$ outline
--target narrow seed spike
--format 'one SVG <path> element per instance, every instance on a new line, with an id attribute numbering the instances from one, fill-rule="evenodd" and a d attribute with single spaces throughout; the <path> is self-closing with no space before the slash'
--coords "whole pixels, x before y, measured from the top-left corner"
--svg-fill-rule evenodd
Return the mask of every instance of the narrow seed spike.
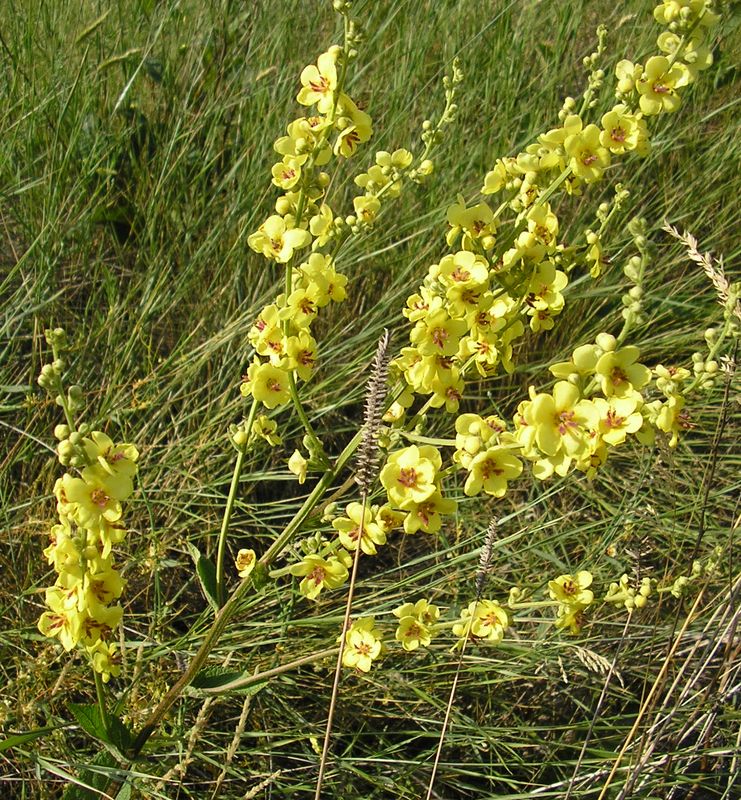
<path id="1" fill-rule="evenodd" d="M 389 361 L 388 353 L 390 338 L 389 331 L 385 329 L 378 343 L 366 389 L 363 431 L 362 441 L 359 447 L 356 465 L 356 481 L 367 494 L 370 490 L 376 475 L 378 460 L 378 435 L 380 427 L 384 401 L 386 396 Z"/>
<path id="2" fill-rule="evenodd" d="M 489 524 L 480 553 L 479 564 L 475 578 L 476 596 L 477 601 L 481 598 L 489 568 L 497 525 L 497 519 L 493 517 Z"/>

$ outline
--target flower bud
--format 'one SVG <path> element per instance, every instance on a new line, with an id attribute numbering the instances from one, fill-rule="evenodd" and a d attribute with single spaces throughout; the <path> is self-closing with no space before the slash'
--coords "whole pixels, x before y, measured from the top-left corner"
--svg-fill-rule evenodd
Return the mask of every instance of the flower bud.
<path id="1" fill-rule="evenodd" d="M 598 334 L 595 341 L 598 347 L 599 347 L 605 352 L 609 352 L 614 351 L 617 345 L 616 336 L 603 332 Z"/>
<path id="2" fill-rule="evenodd" d="M 68 390 L 68 397 L 70 405 L 78 407 L 83 403 L 83 391 L 80 385 L 75 384 L 70 386 Z"/>
<path id="3" fill-rule="evenodd" d="M 70 427 L 64 424 L 59 424 L 55 426 L 53 433 L 55 438 L 61 441 L 66 439 L 70 434 Z"/>
<path id="4" fill-rule="evenodd" d="M 71 458 L 74 454 L 74 447 L 68 439 L 64 439 L 58 444 L 57 451 L 60 462 L 64 465 L 69 464 Z"/>
<path id="5" fill-rule="evenodd" d="M 275 207 L 276 210 L 279 215 L 284 216 L 288 214 L 293 208 L 293 205 L 289 199 L 285 196 L 281 196 L 276 200 Z"/>
<path id="6" fill-rule="evenodd" d="M 643 295 L 643 289 L 639 286 L 633 286 L 629 291 L 629 296 L 635 300 L 640 300 Z"/>
<path id="7" fill-rule="evenodd" d="M 243 429 L 238 429 L 234 435 L 232 436 L 232 440 L 235 446 L 241 449 L 246 445 L 248 440 L 248 436 L 247 432 Z"/>
<path id="8" fill-rule="evenodd" d="M 78 431 L 74 431 L 69 435 L 68 440 L 72 446 L 76 447 L 80 445 L 82 442 L 83 435 Z"/>

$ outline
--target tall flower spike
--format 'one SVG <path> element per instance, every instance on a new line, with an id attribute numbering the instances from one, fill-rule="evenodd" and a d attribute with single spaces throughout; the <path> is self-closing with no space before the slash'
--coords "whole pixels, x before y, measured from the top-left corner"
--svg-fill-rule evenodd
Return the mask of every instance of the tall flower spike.
<path id="1" fill-rule="evenodd" d="M 378 436 L 383 410 L 383 405 L 387 390 L 387 384 L 389 361 L 389 348 L 390 334 L 386 328 L 379 340 L 366 388 L 363 433 L 362 440 L 358 452 L 355 480 L 365 493 L 369 493 L 373 481 L 376 475 L 378 462 Z"/>
<path id="2" fill-rule="evenodd" d="M 480 554 L 479 563 L 475 579 L 476 599 L 479 600 L 483 593 L 484 586 L 488 572 L 491 558 L 494 538 L 497 527 L 497 523 L 496 518 L 492 518 L 489 524 L 481 550 Z"/>

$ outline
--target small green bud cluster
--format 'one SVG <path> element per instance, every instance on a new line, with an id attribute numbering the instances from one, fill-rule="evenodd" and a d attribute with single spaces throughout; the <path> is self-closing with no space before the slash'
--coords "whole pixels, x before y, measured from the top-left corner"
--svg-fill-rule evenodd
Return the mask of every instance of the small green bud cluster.
<path id="1" fill-rule="evenodd" d="M 583 59 L 583 65 L 588 71 L 588 84 L 583 96 L 583 109 L 592 108 L 597 105 L 597 100 L 595 96 L 599 91 L 604 83 L 605 73 L 598 65 L 605 51 L 607 35 L 607 29 L 604 25 L 600 25 L 597 29 L 597 39 L 598 41 L 596 50 Z"/>
<path id="2" fill-rule="evenodd" d="M 655 582 L 650 578 L 644 578 L 638 586 L 631 586 L 627 574 L 623 574 L 619 582 L 610 584 L 605 598 L 605 602 L 613 604 L 619 607 L 623 606 L 629 611 L 636 609 L 640 609 L 646 606 L 648 598 L 653 592 L 655 588 Z"/>
<path id="3" fill-rule="evenodd" d="M 652 250 L 647 236 L 648 230 L 648 225 L 645 218 L 635 218 L 628 223 L 628 229 L 633 239 L 634 244 L 639 253 L 630 258 L 623 269 L 626 278 L 635 285 L 621 297 L 623 307 L 622 314 L 627 329 L 641 324 L 645 321 L 642 298 L 644 294 L 643 283 L 646 267 L 651 262 Z"/>

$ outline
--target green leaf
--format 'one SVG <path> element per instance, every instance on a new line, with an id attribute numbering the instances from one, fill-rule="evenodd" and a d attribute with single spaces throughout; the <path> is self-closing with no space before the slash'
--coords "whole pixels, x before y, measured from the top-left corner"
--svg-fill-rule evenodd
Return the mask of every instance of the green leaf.
<path id="1" fill-rule="evenodd" d="M 227 668 L 216 666 L 212 666 L 203 669 L 197 674 L 191 683 L 193 688 L 211 691 L 224 687 L 228 687 L 231 683 L 249 678 L 252 674 L 247 672 L 230 670 Z M 260 681 L 242 688 L 233 690 L 246 694 L 255 694 L 263 688 L 267 683 L 267 681 Z"/>
<path id="2" fill-rule="evenodd" d="M 217 591 L 216 568 L 212 560 L 201 554 L 199 550 L 192 544 L 188 542 L 188 548 L 195 565 L 198 578 L 205 597 L 214 610 L 218 611 L 219 607 Z"/>
<path id="3" fill-rule="evenodd" d="M 44 736 L 44 735 L 58 729 L 55 727 L 46 727 L 7 736 L 0 741 L 0 753 L 15 746 L 29 742 Z"/>
<path id="4" fill-rule="evenodd" d="M 116 749 L 112 751 L 114 756 L 125 759 L 125 754 L 132 744 L 133 740 L 132 734 L 120 719 L 114 715 L 108 714 L 107 719 L 103 720 L 99 706 L 95 704 L 83 704 L 69 703 L 68 708 L 81 728 L 93 738 L 102 742 L 106 745 Z"/>

